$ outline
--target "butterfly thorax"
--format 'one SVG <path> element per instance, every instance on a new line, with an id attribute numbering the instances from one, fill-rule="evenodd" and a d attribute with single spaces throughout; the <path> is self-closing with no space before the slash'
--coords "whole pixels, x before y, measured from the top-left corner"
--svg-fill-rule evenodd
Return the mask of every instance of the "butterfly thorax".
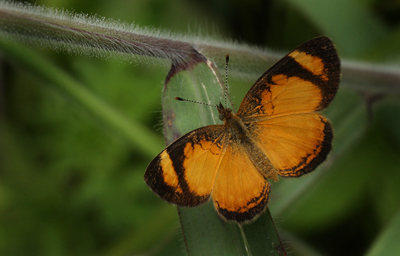
<path id="1" fill-rule="evenodd" d="M 240 149 L 244 151 L 249 157 L 251 161 L 256 167 L 266 178 L 278 181 L 278 177 L 277 174 L 273 168 L 269 159 L 265 155 L 261 149 L 257 146 L 253 139 L 251 139 L 252 135 L 250 134 L 248 126 L 245 125 L 240 117 L 232 112 L 232 110 L 228 108 L 224 108 L 220 102 L 218 109 L 220 118 L 224 123 L 225 128 L 229 136 L 226 141 L 232 146 L 236 145 L 236 146 L 240 145 Z"/>
<path id="2" fill-rule="evenodd" d="M 220 103 L 218 107 L 219 115 L 220 120 L 224 121 L 224 124 L 227 130 L 230 130 L 230 134 L 239 142 L 240 142 L 247 139 L 247 135 L 246 128 L 241 119 L 241 118 L 232 112 L 232 109 L 228 108 L 224 108 L 222 104 Z"/>

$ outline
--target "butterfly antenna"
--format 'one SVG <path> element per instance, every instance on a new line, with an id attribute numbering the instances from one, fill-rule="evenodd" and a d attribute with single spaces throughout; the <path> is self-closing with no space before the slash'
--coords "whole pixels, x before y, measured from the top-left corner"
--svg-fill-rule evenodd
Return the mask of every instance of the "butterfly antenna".
<path id="1" fill-rule="evenodd" d="M 225 91 L 224 95 L 225 101 L 225 106 L 224 104 L 225 108 L 227 106 L 227 102 L 228 86 L 229 88 L 228 81 L 228 68 L 229 58 L 229 54 L 227 54 L 226 57 L 226 63 L 225 70 L 226 68 L 225 81 Z"/>
<path id="2" fill-rule="evenodd" d="M 182 101 L 190 102 L 204 105 L 218 108 L 218 106 L 217 105 L 213 105 L 208 103 L 200 102 L 187 99 L 184 99 L 180 97 L 175 97 L 175 100 Z"/>

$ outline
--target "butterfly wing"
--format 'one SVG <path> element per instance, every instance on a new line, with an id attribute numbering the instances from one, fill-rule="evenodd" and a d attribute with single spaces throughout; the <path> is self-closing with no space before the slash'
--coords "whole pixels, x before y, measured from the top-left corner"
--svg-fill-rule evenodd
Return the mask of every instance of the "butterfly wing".
<path id="1" fill-rule="evenodd" d="M 222 143 L 225 136 L 225 131 L 222 125 L 213 125 L 197 129 L 183 136 L 174 142 L 161 152 L 148 166 L 144 177 L 147 184 L 158 196 L 170 203 L 182 206 L 196 206 L 209 200 L 215 177 L 221 161 Z"/>
<path id="2" fill-rule="evenodd" d="M 331 149 L 332 133 L 331 125 L 327 119 L 316 113 L 303 114 L 284 116 L 258 122 L 254 124 L 255 127 L 252 132 L 252 136 L 255 138 L 256 144 L 262 150 L 276 170 L 278 175 L 283 176 L 287 176 L 298 177 L 313 170 L 325 160 Z"/>
<path id="3" fill-rule="evenodd" d="M 318 37 L 307 42 L 297 48 L 284 57 L 261 76 L 249 91 L 242 102 L 237 114 L 244 120 L 259 118 L 268 119 L 279 116 L 303 113 L 307 113 L 321 110 L 327 107 L 334 97 L 337 91 L 340 78 L 340 61 L 332 41 L 327 37 Z"/>
<path id="4" fill-rule="evenodd" d="M 268 200 L 268 194 L 270 190 L 270 185 L 266 179 L 255 167 L 246 151 L 240 143 L 234 143 L 228 142 L 221 161 L 220 167 L 216 176 L 212 194 L 214 205 L 219 215 L 226 220 L 232 220 L 241 222 L 252 219 L 264 210 Z"/>
<path id="5" fill-rule="evenodd" d="M 269 159 L 279 175 L 284 176 L 299 176 L 313 170 L 324 161 L 331 148 L 332 130 L 329 121 L 314 111 L 325 109 L 335 96 L 340 78 L 340 62 L 332 41 L 326 37 L 320 37 L 311 40 L 300 46 L 284 57 L 270 69 L 262 75 L 249 91 L 242 103 L 237 114 L 248 128 L 253 140 Z"/>

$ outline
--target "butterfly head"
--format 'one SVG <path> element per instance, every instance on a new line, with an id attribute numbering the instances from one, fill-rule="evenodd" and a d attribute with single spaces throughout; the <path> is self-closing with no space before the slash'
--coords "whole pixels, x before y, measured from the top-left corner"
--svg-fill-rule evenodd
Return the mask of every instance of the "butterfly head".
<path id="1" fill-rule="evenodd" d="M 217 108 L 219 113 L 219 118 L 220 120 L 225 122 L 230 119 L 232 118 L 233 112 L 232 114 L 232 109 L 228 108 L 226 108 L 222 105 L 221 101 L 218 106 L 217 104 Z"/>

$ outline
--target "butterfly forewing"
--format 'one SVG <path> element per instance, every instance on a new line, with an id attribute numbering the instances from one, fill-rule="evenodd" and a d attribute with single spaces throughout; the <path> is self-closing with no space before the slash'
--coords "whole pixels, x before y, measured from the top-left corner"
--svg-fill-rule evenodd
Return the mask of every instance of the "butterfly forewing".
<path id="1" fill-rule="evenodd" d="M 145 180 L 148 186 L 160 197 L 170 203 L 182 206 L 194 206 L 208 201 L 210 195 L 214 184 L 215 176 L 219 167 L 221 159 L 221 153 L 223 149 L 223 142 L 225 135 L 225 131 L 222 125 L 215 125 L 199 128 L 183 136 L 163 150 L 149 165 L 145 174 Z"/>
<path id="2" fill-rule="evenodd" d="M 311 40 L 300 46 L 284 57 L 261 76 L 249 91 L 242 102 L 237 114 L 245 121 L 256 118 L 268 119 L 279 116 L 312 112 L 321 110 L 328 106 L 334 97 L 338 88 L 338 84 L 340 77 L 340 63 L 334 46 L 331 40 L 326 37 L 320 37 Z"/>

